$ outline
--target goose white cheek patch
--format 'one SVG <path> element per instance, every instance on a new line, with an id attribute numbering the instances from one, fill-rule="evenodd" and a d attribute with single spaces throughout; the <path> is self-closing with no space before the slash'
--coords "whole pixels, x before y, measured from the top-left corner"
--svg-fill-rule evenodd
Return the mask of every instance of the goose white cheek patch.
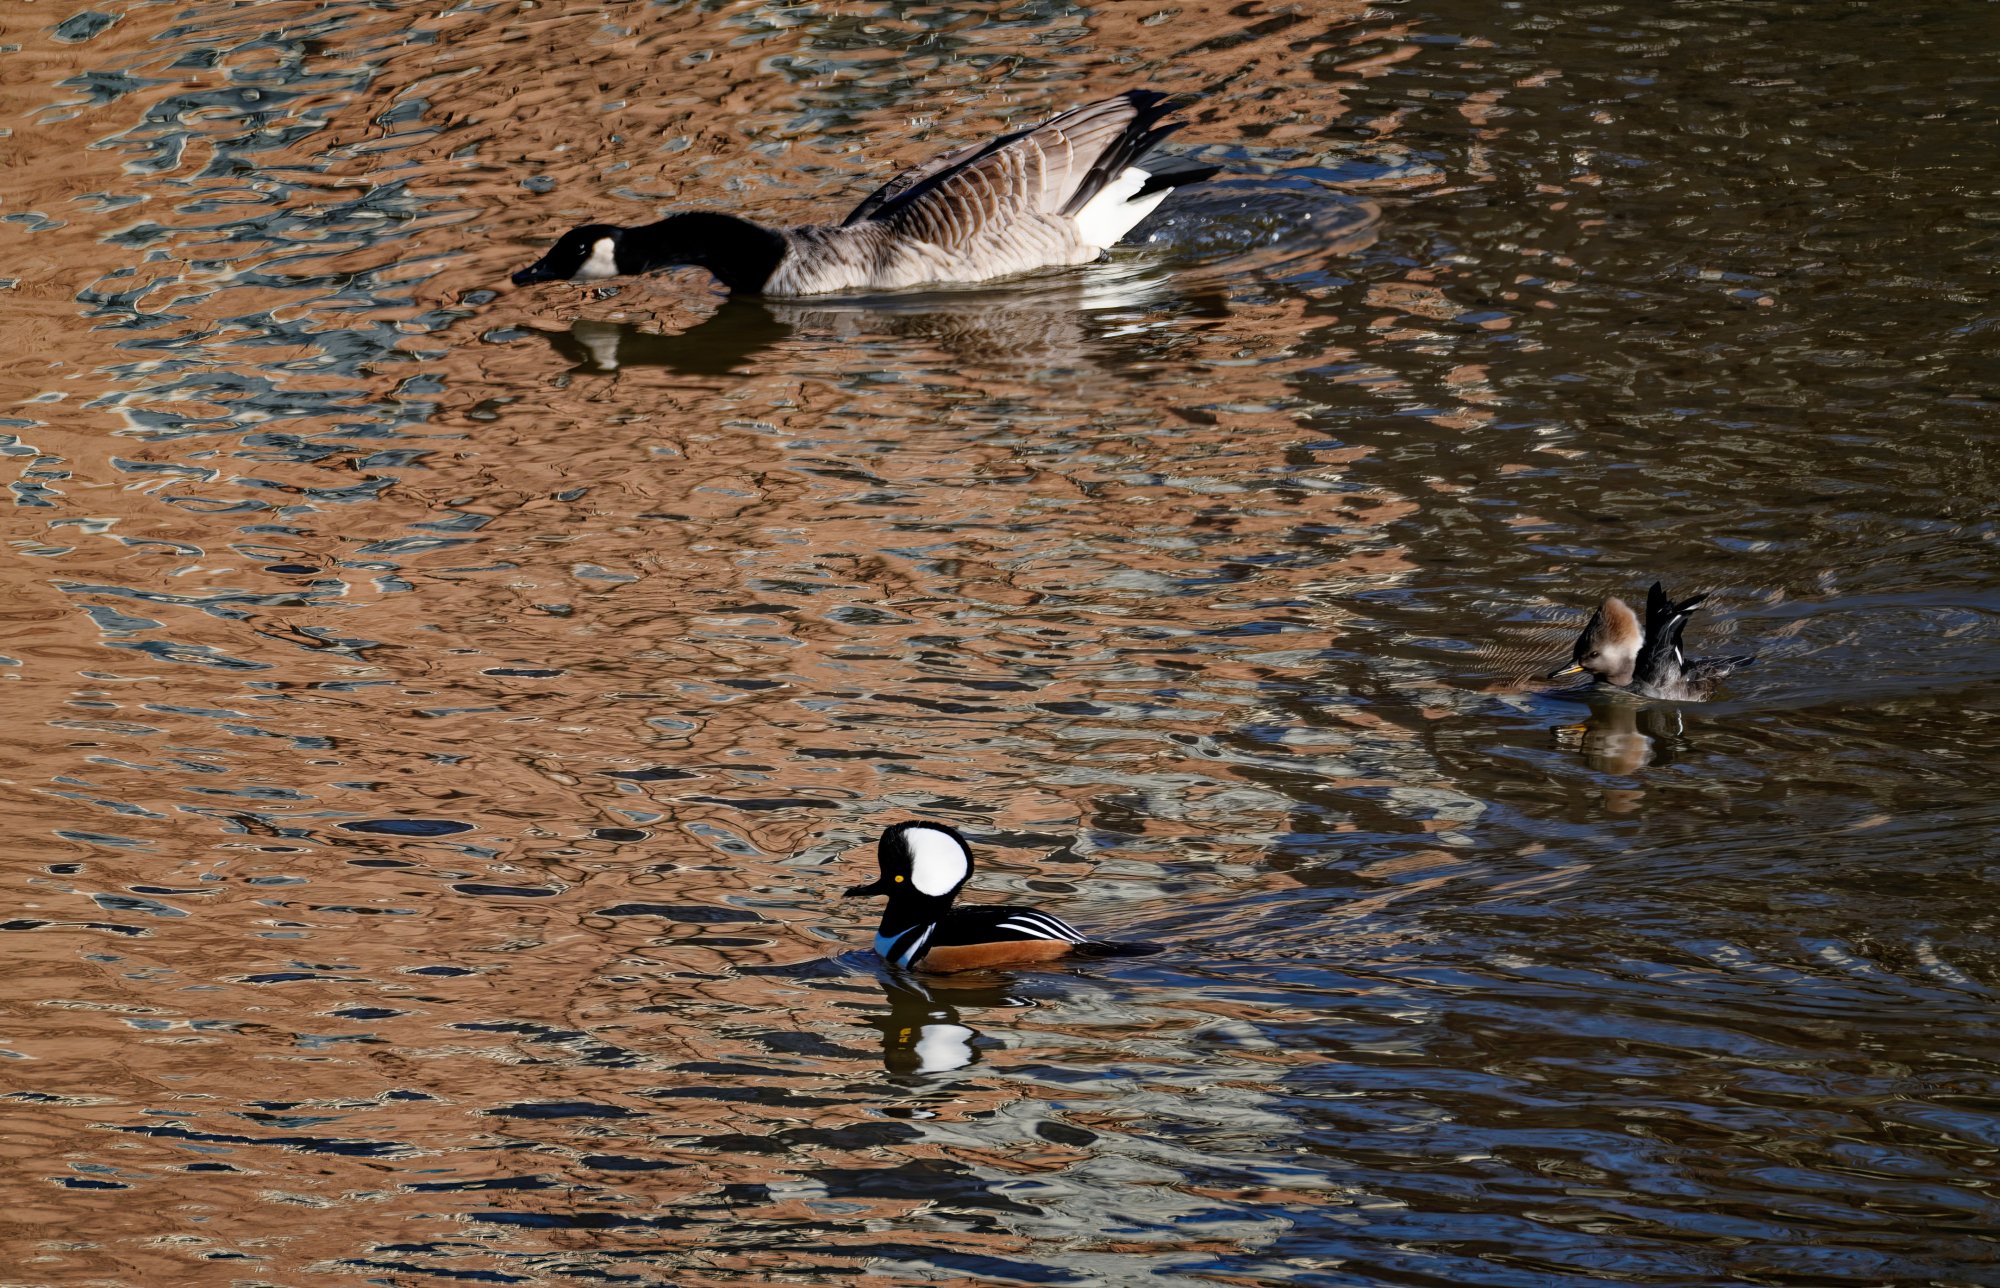
<path id="1" fill-rule="evenodd" d="M 617 276 L 619 271 L 615 259 L 615 247 L 612 237 L 603 237 L 594 241 L 590 255 L 572 277 L 572 281 L 592 281 Z"/>
<path id="2" fill-rule="evenodd" d="M 919 892 L 933 897 L 947 895 L 965 880 L 969 871 L 968 859 L 962 847 L 949 834 L 924 828 L 916 828 L 904 833 L 903 840 L 909 849 L 912 861 L 910 881 Z"/>

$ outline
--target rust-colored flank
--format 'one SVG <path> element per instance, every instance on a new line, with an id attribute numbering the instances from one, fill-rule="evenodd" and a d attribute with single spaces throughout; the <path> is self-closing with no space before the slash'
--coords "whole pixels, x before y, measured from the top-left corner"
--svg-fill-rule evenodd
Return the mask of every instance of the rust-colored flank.
<path id="1" fill-rule="evenodd" d="M 918 968 L 925 971 L 947 973 L 1020 963 L 1054 960 L 1071 954 L 1076 946 L 1066 941 L 1052 940 L 1030 940 L 940 947 L 929 950 L 918 963 Z"/>

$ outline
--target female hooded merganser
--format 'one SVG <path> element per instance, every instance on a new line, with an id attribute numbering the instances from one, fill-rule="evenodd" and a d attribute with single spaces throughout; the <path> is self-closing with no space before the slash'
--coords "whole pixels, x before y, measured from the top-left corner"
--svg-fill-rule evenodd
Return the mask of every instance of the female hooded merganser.
<path id="1" fill-rule="evenodd" d="M 1053 960 L 1070 956 L 1107 957 L 1148 955 L 1162 950 L 1157 944 L 1092 940 L 1051 914 L 1019 907 L 982 907 L 954 910 L 951 904 L 972 873 L 972 857 L 965 839 L 951 827 L 925 822 L 905 822 L 890 827 L 879 840 L 878 852 L 879 880 L 844 891 L 847 897 L 886 896 L 888 903 L 873 943 L 877 954 L 894 966 L 938 972 L 954 972 L 993 966 Z"/>
<path id="2" fill-rule="evenodd" d="M 895 175 L 839 223 L 773 229 L 725 213 L 678 213 L 641 228 L 589 223 L 569 230 L 538 262 L 512 276 L 516 286 L 551 280 L 585 282 L 691 264 L 709 270 L 731 293 L 788 296 L 893 290 L 928 284 L 963 283 L 1094 260 L 1151 212 L 1173 189 L 1212 177 L 1219 167 L 1168 163 L 1140 165 L 1159 143 L 1185 122 L 1158 123 L 1176 107 L 1157 91 L 1135 90 L 1069 110 L 1035 127 L 956 149 Z"/>
<path id="3" fill-rule="evenodd" d="M 1617 597 L 1607 597 L 1592 616 L 1576 642 L 1570 664 L 1548 673 L 1550 679 L 1588 671 L 1599 683 L 1649 698 L 1695 702 L 1709 698 L 1718 680 L 1755 661 L 1755 654 L 1689 660 L 1682 651 L 1682 632 L 1693 610 L 1708 598 L 1705 593 L 1675 604 L 1657 580 L 1649 590 L 1644 625 L 1630 607 Z"/>

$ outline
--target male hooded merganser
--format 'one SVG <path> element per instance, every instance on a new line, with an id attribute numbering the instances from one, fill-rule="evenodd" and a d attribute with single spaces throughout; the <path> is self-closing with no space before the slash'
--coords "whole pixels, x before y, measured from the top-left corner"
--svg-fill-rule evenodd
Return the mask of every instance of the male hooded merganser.
<path id="1" fill-rule="evenodd" d="M 1090 262 L 1130 231 L 1174 189 L 1212 177 L 1219 167 L 1146 159 L 1182 122 L 1159 123 L 1176 109 L 1164 93 L 1134 90 L 1069 110 L 1034 127 L 955 149 L 893 176 L 839 223 L 775 229 L 720 212 L 680 212 L 640 228 L 591 223 L 571 229 L 536 263 L 512 276 L 516 286 L 551 280 L 586 282 L 678 266 L 705 267 L 732 293 L 787 296 L 896 290 L 923 285 L 975 282 L 1028 271 Z"/>
<path id="2" fill-rule="evenodd" d="M 1586 624 L 1575 645 L 1570 663 L 1549 673 L 1551 679 L 1586 671 L 1602 684 L 1649 698 L 1695 702 L 1710 697 L 1717 680 L 1755 661 L 1755 654 L 1689 660 L 1682 651 L 1682 632 L 1693 610 L 1708 598 L 1705 593 L 1675 604 L 1657 580 L 1649 590 L 1644 625 L 1630 607 L 1617 597 L 1607 597 Z"/>
<path id="3" fill-rule="evenodd" d="M 878 852 L 879 880 L 845 890 L 846 897 L 886 896 L 888 903 L 873 943 L 877 954 L 894 966 L 938 972 L 956 972 L 984 967 L 1054 960 L 1071 956 L 1104 957 L 1147 955 L 1162 950 L 1157 944 L 1092 940 L 1050 913 L 1019 907 L 979 907 L 954 910 L 951 904 L 972 873 L 972 855 L 964 838 L 951 827 L 927 822 L 907 822 L 894 825 L 881 836 Z"/>

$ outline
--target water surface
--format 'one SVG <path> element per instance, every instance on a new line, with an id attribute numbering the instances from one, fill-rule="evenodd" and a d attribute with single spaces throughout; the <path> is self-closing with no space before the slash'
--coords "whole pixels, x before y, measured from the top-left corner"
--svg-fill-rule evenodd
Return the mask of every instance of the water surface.
<path id="1" fill-rule="evenodd" d="M 13 498 L 0 618 L 6 696 L 6 1262 L 32 1283 L 899 1283 L 1456 1285 L 1989 1284 L 2000 1278 L 2000 1050 L 1993 1017 L 2000 627 L 1994 439 L 1996 81 L 1990 6 L 1749 3 L 1333 6 L 167 3 L 73 13 L 27 5 L 6 16 L 4 473 Z M 1142 84 L 1199 97 L 1175 146 L 1230 167 L 1103 264 L 1031 282 L 868 301 L 724 302 L 695 274 L 594 289 L 504 284 L 568 223 L 712 203 L 782 223 L 838 215 L 900 164 L 1099 93 Z M 980 842 L 979 898 L 1045 901 L 1083 925 L 1174 945 L 1145 960 L 922 982 L 870 957 L 868 908 L 840 902 L 888 822 L 949 820 Z M 1763 657 L 1713 705 L 1644 709 L 1543 684 L 1592 602 L 1654 580 L 1713 595 L 1691 642 Z"/>

